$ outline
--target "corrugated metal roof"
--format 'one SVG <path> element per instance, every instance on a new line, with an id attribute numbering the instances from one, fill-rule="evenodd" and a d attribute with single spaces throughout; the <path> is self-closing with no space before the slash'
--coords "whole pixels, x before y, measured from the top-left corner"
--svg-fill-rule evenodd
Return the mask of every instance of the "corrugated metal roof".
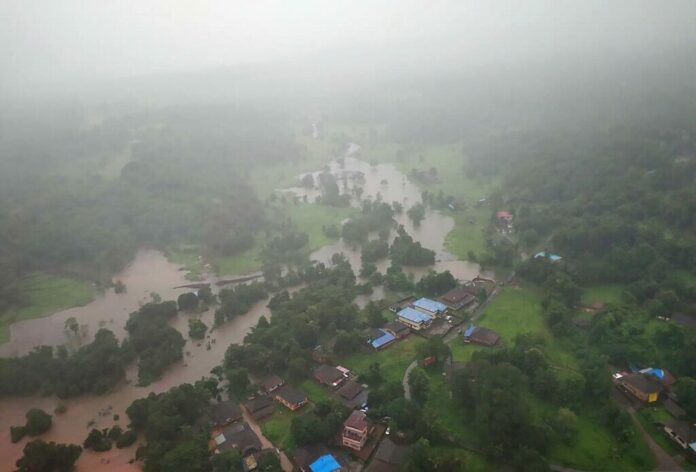
<path id="1" fill-rule="evenodd" d="M 431 321 L 432 317 L 411 307 L 407 307 L 398 312 L 398 316 L 408 320 L 415 323 L 421 323 Z"/>
<path id="2" fill-rule="evenodd" d="M 414 306 L 434 313 L 447 311 L 446 310 L 447 307 L 442 303 L 426 298 L 421 298 L 412 303 Z"/>
<path id="3" fill-rule="evenodd" d="M 391 334 L 381 329 L 379 330 L 383 335 L 375 339 L 371 340 L 370 344 L 376 349 L 377 349 L 397 339 Z"/>

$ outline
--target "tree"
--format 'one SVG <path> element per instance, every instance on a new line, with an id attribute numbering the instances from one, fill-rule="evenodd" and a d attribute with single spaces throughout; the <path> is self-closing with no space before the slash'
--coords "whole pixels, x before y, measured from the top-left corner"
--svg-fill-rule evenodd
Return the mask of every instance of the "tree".
<path id="1" fill-rule="evenodd" d="M 35 440 L 28 443 L 24 448 L 23 455 L 16 463 L 19 472 L 69 472 L 73 470 L 74 465 L 83 450 L 80 446 L 72 444 L 67 445 L 50 442 L 48 443 L 41 440 Z"/>
<path id="2" fill-rule="evenodd" d="M 65 331 L 68 332 L 72 333 L 73 336 L 77 336 L 79 332 L 79 325 L 75 317 L 70 317 L 65 320 L 64 327 Z"/>
<path id="3" fill-rule="evenodd" d="M 128 429 L 120 435 L 116 441 L 116 447 L 120 449 L 131 446 L 133 444 L 137 441 L 137 434 L 133 429 Z"/>
<path id="4" fill-rule="evenodd" d="M 279 457 L 275 453 L 271 452 L 266 453 L 261 455 L 258 461 L 258 466 L 257 470 L 261 472 L 282 472 L 282 469 Z"/>
<path id="5" fill-rule="evenodd" d="M 210 467 L 209 458 L 209 454 L 206 439 L 204 435 L 198 435 L 189 440 L 181 442 L 173 448 L 165 453 L 160 462 L 160 470 L 167 471 L 208 472 Z"/>
<path id="6" fill-rule="evenodd" d="M 366 314 L 367 322 L 370 327 L 377 328 L 381 327 L 386 321 L 386 320 L 382 313 L 382 310 L 379 305 L 372 301 L 370 301 L 365 309 Z"/>
<path id="7" fill-rule="evenodd" d="M 189 336 L 194 339 L 203 339 L 207 330 L 207 325 L 197 318 L 193 318 L 188 320 L 189 332 Z"/>
<path id="8" fill-rule="evenodd" d="M 552 426 L 554 430 L 564 443 L 568 445 L 572 445 L 576 439 L 577 433 L 577 415 L 567 408 L 562 407 L 558 409 L 556 415 L 552 421 Z"/>
<path id="9" fill-rule="evenodd" d="M 315 185 L 313 176 L 311 173 L 307 173 L 302 177 L 301 182 L 302 186 L 305 188 L 314 188 L 314 184 Z"/>
<path id="10" fill-rule="evenodd" d="M 199 301 L 198 297 L 195 293 L 191 292 L 187 292 L 180 295 L 177 299 L 178 309 L 181 311 L 191 311 L 195 310 L 198 306 Z"/>
<path id="11" fill-rule="evenodd" d="M 421 203 L 417 203 L 408 210 L 407 214 L 412 221 L 415 227 L 419 226 L 425 217 L 425 206 Z"/>
<path id="12" fill-rule="evenodd" d="M 243 399 L 246 395 L 250 385 L 248 374 L 246 369 L 242 368 L 236 368 L 225 371 L 229 384 L 229 391 L 237 397 Z"/>
<path id="13" fill-rule="evenodd" d="M 237 449 L 228 449 L 218 454 L 214 454 L 211 460 L 212 468 L 212 472 L 242 472 L 243 468 L 241 455 Z"/>
<path id="14" fill-rule="evenodd" d="M 429 378 L 425 370 L 419 367 L 415 367 L 409 375 L 408 381 L 413 399 L 422 406 L 427 400 L 429 389 Z"/>
<path id="15" fill-rule="evenodd" d="M 688 418 L 692 421 L 696 421 L 696 380 L 690 377 L 683 377 L 677 380 L 675 388 L 680 404 L 684 409 Z"/>
<path id="16" fill-rule="evenodd" d="M 47 432 L 52 426 L 52 416 L 40 409 L 31 409 L 25 414 L 27 421 L 25 427 L 26 434 L 32 436 L 36 436 Z"/>
<path id="17" fill-rule="evenodd" d="M 10 429 L 10 435 L 11 441 L 12 443 L 16 443 L 23 439 L 26 434 L 26 430 L 25 426 L 11 426 Z"/>
<path id="18" fill-rule="evenodd" d="M 83 443 L 83 447 L 86 449 L 91 449 L 96 452 L 100 452 L 107 451 L 111 449 L 112 445 L 111 439 L 104 432 L 97 429 L 92 429 Z"/>

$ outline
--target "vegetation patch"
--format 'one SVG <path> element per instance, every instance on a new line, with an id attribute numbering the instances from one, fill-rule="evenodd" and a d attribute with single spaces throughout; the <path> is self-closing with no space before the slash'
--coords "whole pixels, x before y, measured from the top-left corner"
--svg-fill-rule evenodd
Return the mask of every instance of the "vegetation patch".
<path id="1" fill-rule="evenodd" d="M 396 381 L 400 382 L 406 369 L 411 362 L 416 359 L 418 346 L 425 343 L 425 339 L 412 335 L 406 339 L 398 342 L 379 352 L 359 352 L 341 360 L 341 364 L 349 368 L 359 375 L 368 373 L 370 364 L 379 363 L 385 382 Z"/>
<path id="2" fill-rule="evenodd" d="M 84 305 L 92 301 L 98 292 L 92 285 L 70 278 L 42 273 L 35 273 L 23 279 L 19 285 L 20 298 L 25 301 L 25 306 L 15 309 L 10 309 L 0 316 L 0 343 L 10 340 L 9 326 L 13 322 L 43 317 L 64 309 Z"/>

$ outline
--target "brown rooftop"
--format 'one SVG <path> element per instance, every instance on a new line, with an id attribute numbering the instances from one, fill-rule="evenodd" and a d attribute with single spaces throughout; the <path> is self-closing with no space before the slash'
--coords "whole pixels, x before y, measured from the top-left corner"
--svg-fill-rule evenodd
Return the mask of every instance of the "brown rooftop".
<path id="1" fill-rule="evenodd" d="M 441 300 L 447 304 L 458 305 L 466 303 L 473 301 L 474 297 L 471 292 L 469 288 L 465 287 L 458 287 L 449 291 L 440 297 Z"/>
<path id="2" fill-rule="evenodd" d="M 488 346 L 492 346 L 496 344 L 499 340 L 500 336 L 494 331 L 486 328 L 477 327 L 469 337 L 469 340 L 474 343 Z"/>
<path id="3" fill-rule="evenodd" d="M 368 429 L 368 423 L 367 418 L 364 412 L 358 410 L 354 410 L 346 420 L 344 423 L 344 427 L 345 427 L 361 431 Z"/>
<path id="4" fill-rule="evenodd" d="M 356 382 L 351 380 L 349 381 L 342 387 L 337 391 L 339 395 L 346 400 L 351 400 L 365 389 L 360 384 Z"/>
<path id="5" fill-rule="evenodd" d="M 335 367 L 326 365 L 320 365 L 314 369 L 314 377 L 320 382 L 326 385 L 332 385 L 335 383 L 339 383 L 345 378 L 342 372 Z"/>
<path id="6" fill-rule="evenodd" d="M 637 390 L 647 395 L 650 394 L 660 393 L 662 391 L 662 387 L 659 382 L 655 379 L 650 378 L 646 375 L 639 373 L 633 373 L 623 376 L 621 379 L 622 382 L 630 385 Z"/>

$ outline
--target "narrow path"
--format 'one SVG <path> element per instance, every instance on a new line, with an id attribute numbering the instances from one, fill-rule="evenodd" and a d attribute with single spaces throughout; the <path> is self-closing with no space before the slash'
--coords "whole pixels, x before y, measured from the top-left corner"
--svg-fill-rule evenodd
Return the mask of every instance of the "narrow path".
<path id="1" fill-rule="evenodd" d="M 648 446 L 655 458 L 656 462 L 656 470 L 661 472 L 682 471 L 683 467 L 658 444 L 653 439 L 640 422 L 635 415 L 635 411 L 632 407 L 627 409 L 633 421 L 639 430 Z"/>
<path id="2" fill-rule="evenodd" d="M 292 472 L 293 466 L 286 454 L 281 450 L 275 447 L 271 441 L 263 435 L 261 428 L 258 424 L 248 413 L 245 408 L 242 407 L 243 418 L 249 425 L 259 438 L 264 449 L 268 448 L 271 449 L 275 449 L 279 454 L 281 466 L 284 472 Z"/>
<path id="3" fill-rule="evenodd" d="M 404 396 L 406 400 L 411 400 L 410 386 L 408 382 L 408 379 L 411 372 L 418 364 L 417 360 L 414 360 L 406 369 L 402 381 L 404 392 Z"/>

